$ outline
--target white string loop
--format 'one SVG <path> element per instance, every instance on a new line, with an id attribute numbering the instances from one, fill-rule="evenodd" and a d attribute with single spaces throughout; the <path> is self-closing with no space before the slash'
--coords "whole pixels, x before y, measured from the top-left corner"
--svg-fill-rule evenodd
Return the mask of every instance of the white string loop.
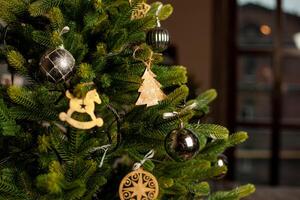
<path id="1" fill-rule="evenodd" d="M 104 145 L 100 147 L 96 147 L 91 150 L 90 153 L 92 153 L 99 150 L 103 150 L 104 152 L 101 159 L 100 164 L 97 166 L 100 168 L 103 166 L 105 157 L 106 157 L 107 152 L 109 149 L 111 145 L 112 144 L 106 144 L 108 145 Z"/>
<path id="2" fill-rule="evenodd" d="M 163 119 L 168 119 L 179 115 L 179 113 L 175 111 L 171 112 L 169 112 L 163 113 Z"/>
<path id="3" fill-rule="evenodd" d="M 60 32 L 60 36 L 62 36 L 64 34 L 69 32 L 70 30 L 71 29 L 67 26 L 65 26 Z"/>
<path id="4" fill-rule="evenodd" d="M 155 15 L 158 16 L 161 11 L 161 10 L 163 6 L 163 4 L 160 4 L 158 7 Z"/>
<path id="5" fill-rule="evenodd" d="M 163 6 L 161 3 L 158 7 L 157 11 L 156 12 L 156 21 L 157 27 L 161 27 L 161 22 L 160 24 L 159 16 L 158 16 L 161 11 L 161 10 Z"/>
<path id="6" fill-rule="evenodd" d="M 60 37 L 64 34 L 69 32 L 70 30 L 71 29 L 67 26 L 66 26 L 61 30 L 59 36 L 60 34 Z M 61 49 L 64 49 L 64 44 L 62 44 L 58 47 Z"/>
<path id="7" fill-rule="evenodd" d="M 135 163 L 133 166 L 133 170 L 138 170 L 141 166 L 142 168 L 142 166 L 146 161 L 151 159 L 152 158 L 153 158 L 155 153 L 153 149 L 149 151 L 140 162 Z"/>

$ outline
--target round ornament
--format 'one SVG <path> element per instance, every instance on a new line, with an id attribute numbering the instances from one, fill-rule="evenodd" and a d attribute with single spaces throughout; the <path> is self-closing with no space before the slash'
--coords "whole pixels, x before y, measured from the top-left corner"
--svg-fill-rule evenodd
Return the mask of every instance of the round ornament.
<path id="1" fill-rule="evenodd" d="M 157 198 L 159 193 L 159 186 L 156 178 L 150 173 L 144 170 L 140 167 L 140 168 L 131 172 L 124 177 L 121 182 L 119 188 L 119 196 L 121 200 L 153 200 Z"/>
<path id="2" fill-rule="evenodd" d="M 154 51 L 161 52 L 167 49 L 170 43 L 170 38 L 168 30 L 160 27 L 155 27 L 155 28 L 148 31 L 146 39 L 146 43 L 153 48 Z"/>
<path id="3" fill-rule="evenodd" d="M 170 157 L 177 161 L 185 161 L 193 158 L 198 152 L 200 148 L 199 143 L 199 141 L 196 135 L 191 131 L 187 129 L 183 128 L 179 128 L 172 131 L 166 136 L 165 141 L 165 148 L 167 152 Z"/>
<path id="4" fill-rule="evenodd" d="M 47 51 L 42 57 L 40 60 L 40 64 L 39 62 L 41 72 L 44 74 L 48 81 L 52 82 L 57 83 L 61 81 L 66 81 L 70 76 L 74 68 L 75 64 L 75 60 L 71 53 L 65 49 L 63 48 L 58 48 L 56 49 Z"/>
<path id="5" fill-rule="evenodd" d="M 226 155 L 222 154 L 220 154 L 217 158 L 216 164 L 214 164 L 218 167 L 221 167 L 229 165 L 228 164 L 228 159 Z M 218 179 L 216 180 L 224 178 L 226 176 L 226 172 L 224 171 L 223 173 L 219 174 L 219 175 L 214 177 L 214 179 Z"/>

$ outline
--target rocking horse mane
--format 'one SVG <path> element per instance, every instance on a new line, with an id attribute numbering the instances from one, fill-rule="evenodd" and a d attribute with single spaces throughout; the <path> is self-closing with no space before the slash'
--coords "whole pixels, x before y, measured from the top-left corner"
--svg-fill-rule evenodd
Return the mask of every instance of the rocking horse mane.
<path id="1" fill-rule="evenodd" d="M 74 97 L 69 91 L 68 89 L 66 92 L 66 97 L 70 99 L 74 99 Z M 92 90 L 88 92 L 87 93 L 85 98 L 90 95 L 96 92 L 96 89 Z"/>
<path id="2" fill-rule="evenodd" d="M 96 93 L 96 89 L 90 91 L 88 91 L 86 95 L 87 98 L 89 96 Z"/>
<path id="3" fill-rule="evenodd" d="M 68 89 L 66 92 L 66 97 L 70 99 L 73 99 L 74 97 L 69 91 Z"/>

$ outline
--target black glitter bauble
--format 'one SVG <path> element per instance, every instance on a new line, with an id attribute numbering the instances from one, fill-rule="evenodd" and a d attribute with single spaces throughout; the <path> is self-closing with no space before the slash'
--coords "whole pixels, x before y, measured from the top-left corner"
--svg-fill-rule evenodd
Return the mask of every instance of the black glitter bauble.
<path id="1" fill-rule="evenodd" d="M 61 81 L 66 81 L 70 76 L 72 71 L 73 71 L 75 64 L 75 60 L 70 52 L 62 48 L 56 48 L 58 49 L 51 50 L 46 52 L 41 58 L 39 63 L 41 72 L 45 75 L 48 81 L 52 82 L 57 83 Z"/>
<path id="2" fill-rule="evenodd" d="M 148 31 L 146 41 L 148 45 L 152 47 L 154 51 L 160 52 L 166 50 L 168 47 L 170 43 L 170 37 L 168 32 L 169 31 L 160 27 L 157 27 Z"/>
<path id="3" fill-rule="evenodd" d="M 181 129 L 176 129 L 172 131 L 166 136 L 165 141 L 165 147 L 166 151 L 169 155 L 172 158 L 176 161 L 185 161 L 193 158 L 198 152 L 200 148 L 199 147 L 199 141 L 197 137 L 193 132 L 189 130 L 184 128 L 179 128 Z"/>
<path id="4" fill-rule="evenodd" d="M 217 158 L 217 160 L 215 166 L 218 167 L 223 167 L 228 165 L 228 159 L 226 155 L 222 154 L 220 154 Z M 225 171 L 220 174 L 214 177 L 214 179 L 221 179 L 225 177 L 226 175 L 226 171 Z"/>

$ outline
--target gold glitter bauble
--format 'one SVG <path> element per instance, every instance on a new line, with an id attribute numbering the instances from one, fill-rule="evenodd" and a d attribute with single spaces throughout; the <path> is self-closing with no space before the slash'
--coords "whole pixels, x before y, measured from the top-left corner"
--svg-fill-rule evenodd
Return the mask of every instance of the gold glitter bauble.
<path id="1" fill-rule="evenodd" d="M 150 173 L 146 171 L 145 171 L 141 168 L 131 172 L 124 177 L 121 182 L 119 188 L 119 195 L 121 200 L 152 200 L 156 199 L 159 193 L 159 188 L 158 183 L 155 177 Z"/>

